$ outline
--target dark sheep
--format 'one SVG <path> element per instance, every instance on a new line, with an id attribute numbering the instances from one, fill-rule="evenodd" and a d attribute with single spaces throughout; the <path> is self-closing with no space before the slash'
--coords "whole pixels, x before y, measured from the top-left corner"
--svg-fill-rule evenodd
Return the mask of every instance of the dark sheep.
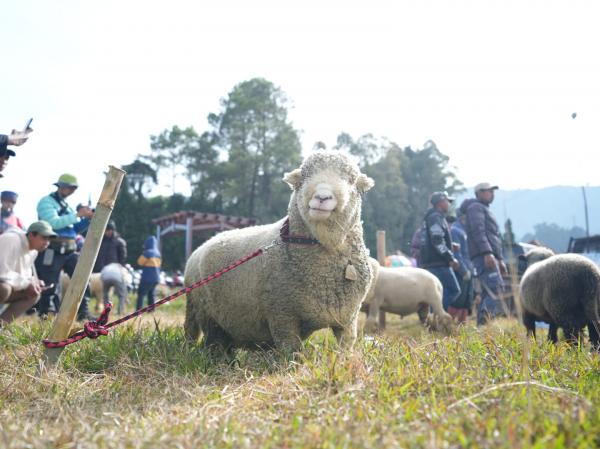
<path id="1" fill-rule="evenodd" d="M 558 341 L 557 335 L 558 327 L 562 328 L 567 339 L 572 342 L 577 342 L 583 329 L 587 324 L 590 341 L 595 348 L 599 348 L 599 328 L 600 321 L 598 312 L 600 299 L 600 271 L 595 264 L 583 256 L 576 254 L 555 254 L 547 248 L 535 248 L 519 258 L 527 259 L 528 267 L 520 283 L 520 295 L 523 308 L 523 322 L 529 334 L 535 336 L 535 321 L 543 321 L 549 324 L 549 340 L 555 343 Z"/>

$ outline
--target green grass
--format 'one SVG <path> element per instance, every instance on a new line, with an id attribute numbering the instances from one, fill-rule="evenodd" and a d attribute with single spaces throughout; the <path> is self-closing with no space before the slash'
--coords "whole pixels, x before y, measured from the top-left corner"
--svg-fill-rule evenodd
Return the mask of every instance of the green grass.
<path id="1" fill-rule="evenodd" d="M 153 448 L 157 447 L 338 448 L 588 448 L 600 446 L 600 365 L 598 356 L 587 347 L 553 346 L 541 340 L 527 340 L 516 321 L 501 320 L 480 330 L 469 324 L 450 337 L 425 332 L 413 319 L 388 318 L 389 330 L 373 339 L 360 338 L 352 352 L 339 351 L 330 332 L 320 331 L 308 339 L 302 353 L 292 359 L 276 352 L 239 350 L 231 355 L 212 353 L 185 344 L 181 326 L 183 311 L 178 301 L 95 341 L 84 340 L 65 349 L 57 370 L 40 372 L 41 341 L 51 326 L 32 319 L 22 320 L 0 331 L 0 448 Z"/>

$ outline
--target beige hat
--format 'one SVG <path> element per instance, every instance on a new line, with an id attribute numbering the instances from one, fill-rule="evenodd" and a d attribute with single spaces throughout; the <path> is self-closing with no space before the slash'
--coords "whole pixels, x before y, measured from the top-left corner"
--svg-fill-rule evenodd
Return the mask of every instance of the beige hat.
<path id="1" fill-rule="evenodd" d="M 488 182 L 484 182 L 477 184 L 474 188 L 474 192 L 476 193 L 479 191 L 494 190 L 499 189 L 499 187 Z"/>

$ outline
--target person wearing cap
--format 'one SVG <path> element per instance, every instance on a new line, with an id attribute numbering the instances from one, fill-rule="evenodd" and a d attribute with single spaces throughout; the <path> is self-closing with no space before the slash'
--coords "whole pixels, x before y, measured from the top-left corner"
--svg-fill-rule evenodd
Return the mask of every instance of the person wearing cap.
<path id="1" fill-rule="evenodd" d="M 9 323 L 21 315 L 38 301 L 44 287 L 44 281 L 37 278 L 34 266 L 34 262 L 38 253 L 44 251 L 56 234 L 48 223 L 44 221 L 37 221 L 30 225 L 26 233 L 22 229 L 12 228 L 0 236 L 0 304 L 9 304 L 0 316 L 0 326 Z"/>
<path id="2" fill-rule="evenodd" d="M 466 215 L 465 228 L 467 235 L 469 254 L 476 272 L 478 283 L 476 283 L 475 294 L 481 298 L 478 305 L 477 321 L 479 325 L 483 325 L 493 318 L 499 316 L 506 315 L 508 311 L 507 306 L 503 303 L 502 292 L 504 287 L 502 277 L 507 273 L 506 266 L 503 260 L 502 241 L 499 227 L 496 220 L 489 207 L 494 199 L 494 193 L 499 187 L 488 182 L 481 182 L 474 187 L 475 198 L 464 200 L 459 209 Z"/>
<path id="3" fill-rule="evenodd" d="M 76 235 L 87 230 L 94 212 L 87 206 L 79 206 L 75 212 L 67 203 L 66 199 L 75 192 L 78 186 L 77 178 L 71 174 L 62 174 L 54 185 L 57 186 L 57 190 L 41 199 L 37 206 L 38 219 L 46 221 L 51 225 L 58 237 L 51 242 L 49 247 L 38 255 L 35 264 L 39 277 L 48 285 L 58 285 L 61 270 L 64 270 L 71 278 L 79 258 L 77 251 Z M 51 287 L 43 292 L 37 307 L 40 317 L 46 316 L 51 310 L 51 302 L 57 310 L 59 302 L 55 287 Z M 88 309 L 89 295 L 86 290 L 78 312 L 78 320 L 88 319 Z"/>
<path id="4" fill-rule="evenodd" d="M 3 176 L 1 172 L 6 168 L 10 156 L 15 156 L 16 154 L 13 150 L 8 148 L 8 145 L 19 146 L 25 143 L 29 137 L 29 133 L 33 131 L 31 128 L 28 128 L 24 131 L 19 131 L 13 130 L 10 135 L 6 135 L 0 134 L 0 178 Z"/>
<path id="5" fill-rule="evenodd" d="M 127 245 L 125 241 L 118 233 L 116 227 L 116 223 L 111 219 L 107 224 L 100 246 L 93 270 L 94 273 L 101 272 L 104 267 L 115 262 L 125 267 L 127 256 Z"/>
<path id="6" fill-rule="evenodd" d="M 460 287 L 454 272 L 459 269 L 459 264 L 452 252 L 453 244 L 449 227 L 445 217 L 449 211 L 450 203 L 455 200 L 445 192 L 434 192 L 430 199 L 432 206 L 425 214 L 422 227 L 421 236 L 420 266 L 435 275 L 443 285 L 443 308 L 447 311 L 449 306 L 453 303 L 460 293 Z"/>
<path id="7" fill-rule="evenodd" d="M 12 227 L 16 227 L 24 230 L 24 226 L 20 218 L 15 215 L 14 211 L 14 207 L 17 201 L 18 195 L 17 193 L 10 191 L 2 191 L 0 194 L 1 209 L 0 210 L 0 234 Z"/>

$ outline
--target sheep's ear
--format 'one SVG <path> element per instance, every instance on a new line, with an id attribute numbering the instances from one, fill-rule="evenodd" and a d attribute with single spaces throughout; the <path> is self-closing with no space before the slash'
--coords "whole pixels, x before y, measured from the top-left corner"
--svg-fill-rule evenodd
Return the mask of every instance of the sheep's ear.
<path id="1" fill-rule="evenodd" d="M 283 179 L 292 189 L 293 190 L 298 190 L 296 189 L 300 186 L 301 180 L 301 170 L 298 168 L 288 173 L 285 173 Z"/>
<path id="2" fill-rule="evenodd" d="M 360 174 L 357 180 L 357 188 L 360 193 L 363 193 L 367 191 L 374 186 L 374 180 L 371 178 L 363 174 Z"/>

